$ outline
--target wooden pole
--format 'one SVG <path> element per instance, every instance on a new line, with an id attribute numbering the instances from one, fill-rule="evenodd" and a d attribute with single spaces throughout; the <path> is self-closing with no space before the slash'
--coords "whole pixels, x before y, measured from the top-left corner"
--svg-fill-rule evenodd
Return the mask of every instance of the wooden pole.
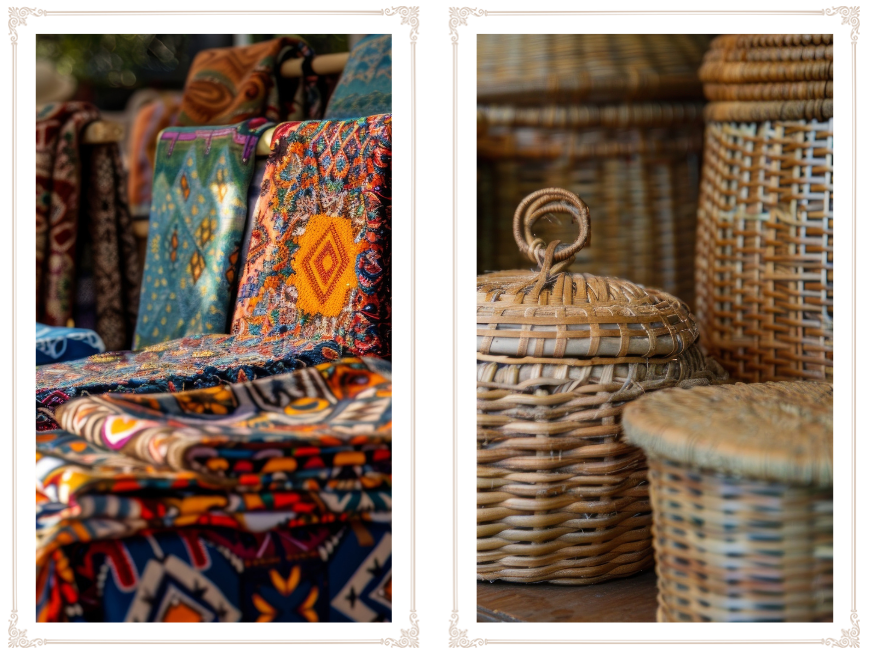
<path id="1" fill-rule="evenodd" d="M 87 144 L 99 144 L 116 143 L 122 141 L 125 135 L 125 129 L 124 125 L 113 121 L 99 120 L 91 123 L 85 128 L 82 138 L 82 143 Z"/>
<path id="2" fill-rule="evenodd" d="M 338 73 L 342 72 L 348 60 L 349 55 L 348 51 L 343 53 L 335 53 L 316 56 L 312 59 L 312 69 L 314 73 L 322 75 Z M 282 63 L 280 70 L 280 74 L 284 77 L 290 78 L 302 76 L 302 65 L 304 60 L 300 58 L 289 59 Z"/>

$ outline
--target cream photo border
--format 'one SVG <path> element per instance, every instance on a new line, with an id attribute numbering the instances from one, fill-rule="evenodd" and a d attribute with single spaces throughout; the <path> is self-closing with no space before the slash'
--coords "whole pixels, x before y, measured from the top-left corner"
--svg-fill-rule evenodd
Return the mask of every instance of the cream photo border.
<path id="1" fill-rule="evenodd" d="M 870 320 L 858 283 L 857 242 L 868 227 L 850 222 L 850 276 L 853 282 L 849 303 L 850 395 L 850 627 L 837 639 L 793 640 L 649 640 L 641 639 L 479 640 L 475 638 L 474 509 L 467 498 L 474 493 L 473 319 L 474 219 L 475 36 L 477 32 L 669 31 L 673 32 L 848 31 L 852 109 L 867 106 L 867 74 L 856 63 L 867 56 L 866 36 L 859 31 L 868 13 L 864 8 L 806 7 L 583 7 L 486 8 L 470 7 L 265 7 L 96 8 L 86 9 L 18 7 L 8 9 L 9 218 L 33 215 L 32 37 L 35 18 L 87 17 L 87 31 L 108 31 L 93 21 L 114 20 L 122 28 L 134 20 L 136 27 L 111 31 L 143 31 L 147 20 L 174 21 L 172 29 L 161 24 L 161 31 L 262 32 L 266 15 L 271 22 L 293 21 L 290 32 L 391 31 L 382 21 L 366 26 L 363 19 L 398 18 L 402 34 L 401 177 L 402 436 L 401 537 L 402 614 L 399 635 L 379 635 L 377 627 L 239 627 L 210 627 L 208 631 L 193 630 L 201 627 L 47 627 L 32 625 L 33 540 L 32 441 L 14 437 L 33 434 L 27 416 L 9 418 L 8 503 L 9 652 L 16 653 L 37 647 L 76 655 L 113 652 L 150 653 L 158 646 L 169 655 L 205 646 L 212 654 L 236 654 L 243 645 L 267 648 L 304 647 L 304 653 L 346 653 L 349 646 L 361 654 L 418 654 L 420 613 L 432 612 L 432 653 L 445 653 L 447 648 L 587 646 L 666 647 L 780 646 L 859 647 L 866 642 L 867 576 L 857 555 L 859 545 L 866 545 L 866 513 L 859 500 L 868 486 L 857 476 L 864 455 L 858 447 L 859 392 L 868 387 L 857 377 L 869 357 L 858 351 L 857 326 Z M 419 179 L 419 27 L 447 27 L 448 105 L 448 169 L 434 181 Z M 19 310 L 32 305 L 32 234 L 28 220 L 10 221 L 8 248 L 9 406 L 30 408 L 31 400 L 18 383 L 22 371 L 31 372 L 32 318 Z M 449 306 L 432 308 L 418 301 L 419 261 L 419 194 L 443 180 L 448 202 L 446 250 L 426 256 L 425 271 L 435 268 L 446 283 Z M 418 405 L 418 358 L 416 321 L 435 321 L 447 334 L 447 387 Z M 420 476 L 433 478 L 431 498 L 417 499 L 417 435 L 427 416 L 442 412 L 446 403 L 448 429 L 436 446 L 445 453 L 423 467 Z M 408 536 L 418 513 L 434 506 L 445 509 L 448 525 L 432 527 L 436 538 L 418 551 L 417 535 Z M 861 130 L 850 136 L 850 173 L 865 171 L 868 136 Z M 428 570 L 430 608 L 420 608 L 419 569 Z M 850 194 L 849 216 L 857 216 L 868 204 L 860 194 Z M 203 10 L 244 16 L 220 19 L 202 15 Z M 18 285 L 21 271 L 31 271 L 26 289 Z M 322 16 L 275 16 L 282 11 Z M 767 15 L 763 18 L 732 16 L 742 12 Z M 654 18 L 652 13 L 684 15 L 680 17 Z M 333 21 L 349 21 L 349 27 L 338 29 Z M 59 31 L 72 31 L 68 22 Z"/>
<path id="2" fill-rule="evenodd" d="M 466 648 L 493 645 L 621 645 L 826 645 L 832 647 L 858 647 L 860 630 L 857 607 L 858 572 L 857 475 L 857 312 L 857 138 L 857 48 L 859 36 L 859 7 L 836 6 L 811 9 L 743 11 L 695 10 L 534 11 L 506 10 L 464 7 L 449 7 L 449 27 L 441 38 L 449 37 L 452 49 L 453 151 L 453 466 L 452 608 L 449 621 L 449 646 Z M 851 272 L 842 254 L 838 261 L 840 292 L 851 282 L 851 320 L 847 322 L 848 308 L 841 310 L 838 337 L 837 379 L 842 391 L 851 379 L 850 412 L 841 413 L 847 404 L 844 394 L 835 395 L 835 462 L 846 456 L 845 419 L 849 418 L 851 466 L 838 468 L 841 473 L 850 472 L 849 488 L 841 478 L 835 484 L 835 499 L 848 491 L 850 526 L 850 578 L 849 615 L 835 615 L 834 625 L 794 625 L 776 634 L 789 636 L 771 639 L 756 636 L 760 631 L 745 632 L 748 638 L 710 639 L 711 635 L 724 634 L 723 625 L 661 625 L 653 624 L 609 625 L 630 628 L 633 639 L 598 639 L 598 634 L 584 640 L 585 625 L 574 624 L 573 637 L 552 637 L 567 634 L 561 626 L 476 623 L 467 589 L 474 565 L 466 552 L 473 551 L 473 514 L 469 500 L 473 492 L 473 424 L 474 372 L 470 368 L 473 318 L 472 273 L 475 240 L 461 240 L 460 226 L 476 225 L 475 206 L 469 152 L 473 147 L 475 113 L 469 111 L 476 67 L 475 48 L 465 45 L 479 33 L 615 33 L 630 31 L 624 20 L 633 14 L 651 17 L 639 31 L 649 33 L 834 33 L 836 45 L 844 39 L 850 41 L 851 58 L 847 65 L 838 54 L 838 94 L 846 93 L 847 82 L 842 73 L 847 70 L 851 93 L 850 121 L 842 121 L 845 102 L 838 105 L 839 124 L 837 150 L 847 156 L 851 147 L 851 198 L 842 193 L 838 201 L 841 234 L 851 233 Z M 710 21 L 701 22 L 707 28 L 685 29 L 685 23 L 670 29 L 659 19 L 677 16 L 720 17 L 747 17 L 745 29 L 731 29 Z M 777 21 L 790 16 L 813 17 L 799 24 L 804 29 L 777 28 Z M 841 536 L 846 523 L 839 513 L 834 533 Z M 835 606 L 845 598 L 844 590 L 835 588 Z M 679 626 L 682 639 L 671 638 L 675 626 Z M 728 633 L 739 635 L 742 627 L 729 626 Z M 851 329 L 851 340 L 846 340 L 847 327 Z M 851 127 L 851 139 L 844 135 Z M 847 247 L 843 237 L 840 248 Z"/>
<path id="3" fill-rule="evenodd" d="M 209 7 L 135 8 L 102 7 L 90 8 L 9 8 L 8 56 L 9 110 L 9 217 L 34 216 L 34 164 L 33 45 L 36 32 L 163 32 L 260 33 L 266 31 L 306 33 L 353 32 L 388 32 L 401 34 L 400 175 L 401 228 L 400 235 L 401 381 L 400 546 L 401 607 L 399 624 L 370 626 L 319 625 L 161 626 L 75 625 L 51 626 L 34 624 L 33 426 L 31 413 L 9 414 L 8 463 L 9 653 L 40 647 L 72 655 L 114 651 L 121 647 L 135 652 L 188 653 L 206 648 L 210 654 L 237 654 L 240 647 L 304 647 L 306 654 L 348 654 L 348 648 L 359 654 L 411 654 L 419 652 L 419 564 L 415 526 L 417 512 L 416 421 L 417 341 L 415 330 L 418 207 L 411 189 L 417 189 L 416 141 L 413 99 L 419 88 L 418 58 L 419 32 L 415 14 L 384 7 L 308 7 L 291 9 L 303 15 L 274 15 L 285 7 Z M 31 408 L 34 398 L 19 381 L 24 372 L 33 386 L 33 312 L 22 308 L 33 308 L 33 220 L 9 221 L 8 263 L 8 314 L 9 318 L 8 401 L 11 408 Z M 20 285 L 23 271 L 29 272 L 27 285 Z"/>

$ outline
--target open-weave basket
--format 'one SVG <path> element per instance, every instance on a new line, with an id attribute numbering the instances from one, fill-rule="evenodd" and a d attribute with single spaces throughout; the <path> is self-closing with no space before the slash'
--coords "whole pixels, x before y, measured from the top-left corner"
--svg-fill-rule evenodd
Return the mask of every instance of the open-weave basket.
<path id="1" fill-rule="evenodd" d="M 821 382 L 781 382 L 686 390 L 668 390 L 638 401 L 626 410 L 624 421 L 628 441 L 644 448 L 649 460 L 650 493 L 654 516 L 653 529 L 658 588 L 658 621 L 831 621 L 833 606 L 833 405 L 832 386 Z"/>
<path id="2" fill-rule="evenodd" d="M 747 35 L 720 37 L 714 40 L 700 72 L 710 104 L 704 109 L 707 120 L 698 222 L 696 277 L 696 309 L 705 347 L 735 379 L 747 382 L 796 379 L 833 380 L 833 52 L 831 35 Z"/>
<path id="3" fill-rule="evenodd" d="M 548 187 L 568 188 L 597 209 L 596 238 L 577 256 L 574 270 L 585 270 L 597 275 L 622 278 L 663 289 L 691 303 L 694 293 L 693 280 L 697 195 L 703 137 L 702 94 L 697 72 L 709 38 L 689 35 L 479 35 L 478 44 L 478 272 L 517 268 L 521 263 L 509 235 L 497 229 L 508 222 L 518 202 L 532 191 Z M 547 239 L 569 241 L 570 225 L 553 225 L 547 228 Z"/>
<path id="4" fill-rule="evenodd" d="M 523 253 L 542 264 L 539 273 L 512 271 L 478 277 L 478 579 L 523 582 L 549 581 L 569 585 L 590 584 L 635 573 L 652 565 L 651 521 L 645 461 L 641 450 L 623 442 L 620 418 L 625 403 L 659 389 L 721 382 L 724 372 L 703 356 L 695 344 L 698 333 L 686 304 L 666 293 L 640 287 L 626 281 L 558 271 L 588 239 L 588 210 L 581 200 L 566 190 L 546 189 L 524 200 L 517 209 L 514 234 Z M 568 247 L 559 249 L 554 241 L 545 250 L 539 240 L 527 240 L 534 222 L 551 212 L 568 212 L 581 223 L 580 236 Z"/>

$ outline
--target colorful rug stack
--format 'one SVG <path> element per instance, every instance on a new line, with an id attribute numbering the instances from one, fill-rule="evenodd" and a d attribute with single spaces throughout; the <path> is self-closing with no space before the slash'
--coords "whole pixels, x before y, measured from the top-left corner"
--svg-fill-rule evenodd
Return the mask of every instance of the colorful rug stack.
<path id="1" fill-rule="evenodd" d="M 381 360 L 351 358 L 257 381 L 175 394 L 130 394 L 87 397 L 66 403 L 56 414 L 62 430 L 39 434 L 37 446 L 37 619 L 41 621 L 391 621 L 391 365 Z"/>

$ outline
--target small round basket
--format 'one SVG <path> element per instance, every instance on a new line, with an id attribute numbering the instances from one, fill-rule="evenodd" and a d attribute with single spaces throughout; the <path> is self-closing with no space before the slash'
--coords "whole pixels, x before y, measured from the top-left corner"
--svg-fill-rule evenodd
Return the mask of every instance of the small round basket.
<path id="1" fill-rule="evenodd" d="M 832 620 L 833 602 L 833 397 L 831 384 L 808 382 L 780 382 L 666 390 L 635 402 L 625 411 L 623 421 L 628 442 L 643 448 L 648 459 L 655 556 L 658 579 L 658 620 L 663 622 L 686 621 L 742 622 L 773 621 L 807 622 Z"/>
<path id="2" fill-rule="evenodd" d="M 653 565 L 651 523 L 645 460 L 640 449 L 623 442 L 620 418 L 626 403 L 654 391 L 677 386 L 689 387 L 724 381 L 724 372 L 695 346 L 698 334 L 689 307 L 671 295 L 616 279 L 562 271 L 589 237 L 589 209 L 576 195 L 561 189 L 545 189 L 525 199 L 517 209 L 513 232 L 523 254 L 540 264 L 540 272 L 507 271 L 478 277 L 478 496 L 478 579 L 520 582 L 546 581 L 571 585 L 590 584 L 633 574 Z M 530 237 L 535 221 L 551 213 L 568 213 L 580 224 L 579 237 L 568 247 L 543 243 Z"/>

